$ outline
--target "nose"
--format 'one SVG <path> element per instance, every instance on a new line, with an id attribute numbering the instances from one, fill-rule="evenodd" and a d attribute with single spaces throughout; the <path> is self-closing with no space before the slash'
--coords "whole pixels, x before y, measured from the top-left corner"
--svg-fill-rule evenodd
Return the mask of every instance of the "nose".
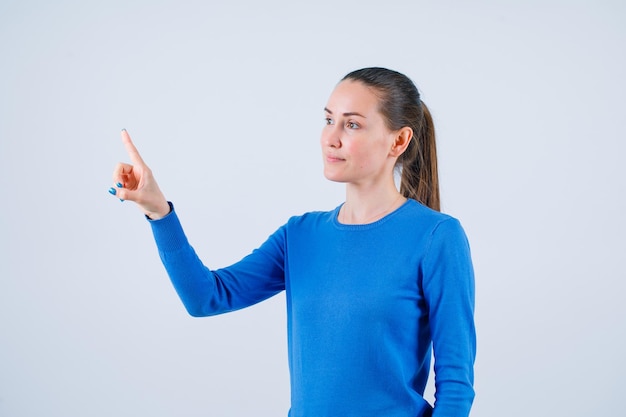
<path id="1" fill-rule="evenodd" d="M 335 148 L 341 148 L 341 137 L 340 130 L 334 125 L 326 125 L 322 133 L 322 144 L 325 146 Z"/>

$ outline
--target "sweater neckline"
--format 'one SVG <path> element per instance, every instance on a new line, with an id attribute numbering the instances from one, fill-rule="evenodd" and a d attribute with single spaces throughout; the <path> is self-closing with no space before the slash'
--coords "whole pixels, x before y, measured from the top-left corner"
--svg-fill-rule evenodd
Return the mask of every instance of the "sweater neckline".
<path id="1" fill-rule="evenodd" d="M 408 207 L 412 199 L 408 198 L 403 204 L 394 210 L 388 213 L 381 218 L 373 222 L 364 224 L 346 224 L 339 222 L 338 217 L 340 211 L 345 202 L 336 207 L 332 212 L 332 221 L 335 227 L 339 229 L 346 230 L 365 230 L 374 228 L 379 226 L 383 224 Z"/>

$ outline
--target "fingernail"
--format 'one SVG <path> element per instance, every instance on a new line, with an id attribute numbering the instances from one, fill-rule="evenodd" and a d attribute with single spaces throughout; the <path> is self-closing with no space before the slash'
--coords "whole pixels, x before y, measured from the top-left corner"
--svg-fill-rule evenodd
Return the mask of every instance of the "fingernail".
<path id="1" fill-rule="evenodd" d="M 127 130 L 124 128 L 122 128 L 122 132 L 125 132 Z"/>
<path id="2" fill-rule="evenodd" d="M 117 184 L 116 182 L 116 186 L 119 188 L 123 188 L 123 184 L 118 182 Z"/>
<path id="3" fill-rule="evenodd" d="M 126 200 L 120 199 L 119 198 L 120 202 L 124 202 Z"/>
<path id="4" fill-rule="evenodd" d="M 116 190 L 115 188 L 111 188 L 108 190 L 110 194 L 115 195 L 116 195 Z"/>

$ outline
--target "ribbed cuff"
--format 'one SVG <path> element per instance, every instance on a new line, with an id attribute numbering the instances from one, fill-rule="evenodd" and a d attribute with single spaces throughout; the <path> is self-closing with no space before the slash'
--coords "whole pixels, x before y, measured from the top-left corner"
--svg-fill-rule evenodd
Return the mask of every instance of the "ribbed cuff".
<path id="1" fill-rule="evenodd" d="M 176 251 L 188 245 L 188 241 L 182 227 L 174 208 L 173 203 L 169 202 L 170 208 L 170 213 L 158 220 L 154 220 L 147 218 L 151 226 L 154 237 L 159 251 L 162 252 L 167 252 Z"/>

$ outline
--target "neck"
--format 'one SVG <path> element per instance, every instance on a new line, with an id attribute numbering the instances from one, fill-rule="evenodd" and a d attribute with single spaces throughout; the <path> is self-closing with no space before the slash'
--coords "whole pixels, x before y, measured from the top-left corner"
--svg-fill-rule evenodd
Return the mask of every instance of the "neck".
<path id="1" fill-rule="evenodd" d="M 342 224 L 365 224 L 372 223 L 382 218 L 401 206 L 407 200 L 404 196 L 400 194 L 393 183 L 384 187 L 370 188 L 359 187 L 349 184 L 346 189 L 346 201 L 340 211 L 338 219 Z"/>

